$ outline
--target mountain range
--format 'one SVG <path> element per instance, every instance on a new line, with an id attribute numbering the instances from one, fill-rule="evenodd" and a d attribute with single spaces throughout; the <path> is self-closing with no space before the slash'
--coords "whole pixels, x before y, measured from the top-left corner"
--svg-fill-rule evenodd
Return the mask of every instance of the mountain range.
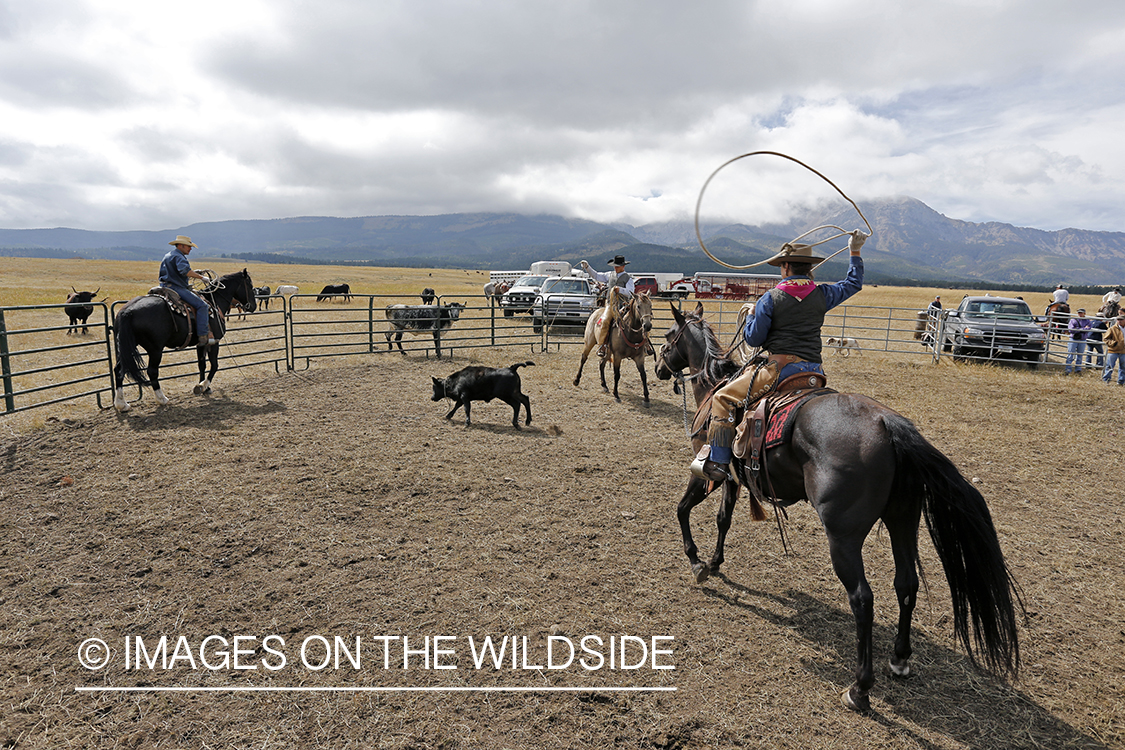
<path id="1" fill-rule="evenodd" d="M 429 216 L 309 217 L 211 222 L 165 230 L 112 232 L 71 229 L 0 229 L 0 256 L 134 260 L 157 260 L 167 251 L 170 238 L 187 234 L 200 246 L 199 255 L 261 261 L 498 270 L 527 268 L 533 260 L 588 260 L 601 270 L 612 255 L 625 254 L 635 271 L 691 274 L 725 270 L 701 252 L 692 221 L 643 225 L 607 224 L 552 215 L 529 216 L 511 213 L 481 213 Z M 904 197 L 865 202 L 861 207 L 874 232 L 864 248 L 868 281 L 876 283 L 950 286 L 1009 285 L 1015 287 L 1067 285 L 1118 285 L 1125 274 L 1125 233 L 1070 229 L 1047 231 L 995 222 L 975 223 L 948 218 L 915 199 Z M 853 207 L 843 204 L 778 225 L 710 225 L 700 228 L 707 250 L 730 265 L 747 265 L 772 256 L 782 245 L 818 225 L 837 225 L 847 230 L 865 227 Z M 822 268 L 821 278 L 842 277 L 846 255 Z M 830 253 L 846 245 L 841 237 L 820 248 Z M 832 235 L 824 230 L 802 241 L 821 239 Z"/>

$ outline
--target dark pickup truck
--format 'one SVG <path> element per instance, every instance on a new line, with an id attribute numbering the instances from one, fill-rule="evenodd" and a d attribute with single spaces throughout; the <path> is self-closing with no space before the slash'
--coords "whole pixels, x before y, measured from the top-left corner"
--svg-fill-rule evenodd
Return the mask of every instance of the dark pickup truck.
<path id="1" fill-rule="evenodd" d="M 965 297 L 956 310 L 948 311 L 941 327 L 943 348 L 952 352 L 955 358 L 1002 358 L 1028 361 L 1033 366 L 1041 361 L 1046 347 L 1046 335 L 1026 302 L 1019 299 L 987 295 Z"/>

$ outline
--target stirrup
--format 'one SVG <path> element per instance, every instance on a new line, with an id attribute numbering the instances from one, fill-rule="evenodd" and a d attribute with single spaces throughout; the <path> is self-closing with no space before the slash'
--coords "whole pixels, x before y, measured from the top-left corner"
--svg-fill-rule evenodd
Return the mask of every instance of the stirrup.
<path id="1" fill-rule="evenodd" d="M 608 354 L 608 342 L 600 345 L 596 352 L 596 356 L 600 358 L 605 358 Z"/>
<path id="2" fill-rule="evenodd" d="M 726 468 L 729 464 L 723 464 L 699 457 L 698 457 L 691 463 L 690 468 L 692 474 L 698 477 L 721 483 L 733 479 L 730 475 Z"/>

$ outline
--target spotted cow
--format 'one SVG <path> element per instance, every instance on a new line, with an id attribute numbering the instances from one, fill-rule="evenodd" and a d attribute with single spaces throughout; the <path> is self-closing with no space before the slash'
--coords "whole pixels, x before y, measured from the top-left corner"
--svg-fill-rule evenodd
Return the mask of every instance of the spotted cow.
<path id="1" fill-rule="evenodd" d="M 404 333 L 415 335 L 433 334 L 436 356 L 441 357 L 440 341 L 441 331 L 450 327 L 459 317 L 464 305 L 457 302 L 439 305 L 390 305 L 385 308 L 385 315 L 391 326 L 385 334 L 389 350 L 393 350 L 396 344 L 401 352 L 405 355 L 401 342 Z M 390 341 L 394 335 L 394 342 Z"/>

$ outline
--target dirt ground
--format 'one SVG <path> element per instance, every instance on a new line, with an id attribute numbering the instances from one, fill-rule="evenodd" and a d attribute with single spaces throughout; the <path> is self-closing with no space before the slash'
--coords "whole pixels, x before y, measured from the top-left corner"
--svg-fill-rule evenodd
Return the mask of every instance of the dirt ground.
<path id="1" fill-rule="evenodd" d="M 311 370 L 248 380 L 220 372 L 212 397 L 193 397 L 185 380 L 168 386 L 171 405 L 159 408 L 150 394 L 125 416 L 104 410 L 0 440 L 0 748 L 118 747 L 333 748 L 1125 748 L 1125 622 L 1121 423 L 1125 389 L 1015 369 L 857 357 L 828 363 L 833 386 L 874 396 L 907 415 L 983 489 L 1026 604 L 1020 681 L 1005 685 L 975 670 L 953 643 L 947 588 L 925 531 L 920 545 L 929 583 L 915 615 L 913 678 L 894 680 L 887 669 L 896 611 L 886 534 L 872 533 L 865 551 L 875 595 L 878 678 L 869 715 L 850 713 L 839 702 L 854 667 L 854 627 L 844 592 L 832 573 L 818 519 L 804 503 L 789 510 L 790 557 L 784 554 L 773 521 L 755 524 L 736 511 L 723 575 L 698 586 L 691 580 L 674 514 L 690 461 L 680 397 L 651 377 L 653 406 L 641 405 L 636 371 L 624 370 L 620 404 L 598 387 L 595 366 L 575 389 L 576 351 L 540 354 L 511 350 L 437 360 L 412 353 L 318 362 Z M 475 406 L 473 427 L 442 420 L 451 404 L 430 402 L 431 380 L 473 363 L 500 365 L 528 359 L 537 363 L 521 371 L 535 421 L 521 432 L 512 428 L 510 408 L 497 402 Z M 520 656 L 477 668 L 474 651 L 485 636 L 515 638 Z M 692 518 L 703 555 L 714 545 L 714 497 Z M 549 636 L 558 666 L 566 643 L 592 647 L 563 669 L 547 669 Z M 336 638 L 354 655 L 360 638 L 359 660 L 319 665 Z M 79 661 L 102 656 L 93 637 L 110 648 L 107 667 L 87 670 Z M 233 688 L 362 688 L 348 691 L 229 691 Z M 606 644 L 628 635 L 624 670 Z M 177 690 L 114 693 L 77 690 L 112 686 Z M 597 688 L 564 693 L 500 688 Z"/>

